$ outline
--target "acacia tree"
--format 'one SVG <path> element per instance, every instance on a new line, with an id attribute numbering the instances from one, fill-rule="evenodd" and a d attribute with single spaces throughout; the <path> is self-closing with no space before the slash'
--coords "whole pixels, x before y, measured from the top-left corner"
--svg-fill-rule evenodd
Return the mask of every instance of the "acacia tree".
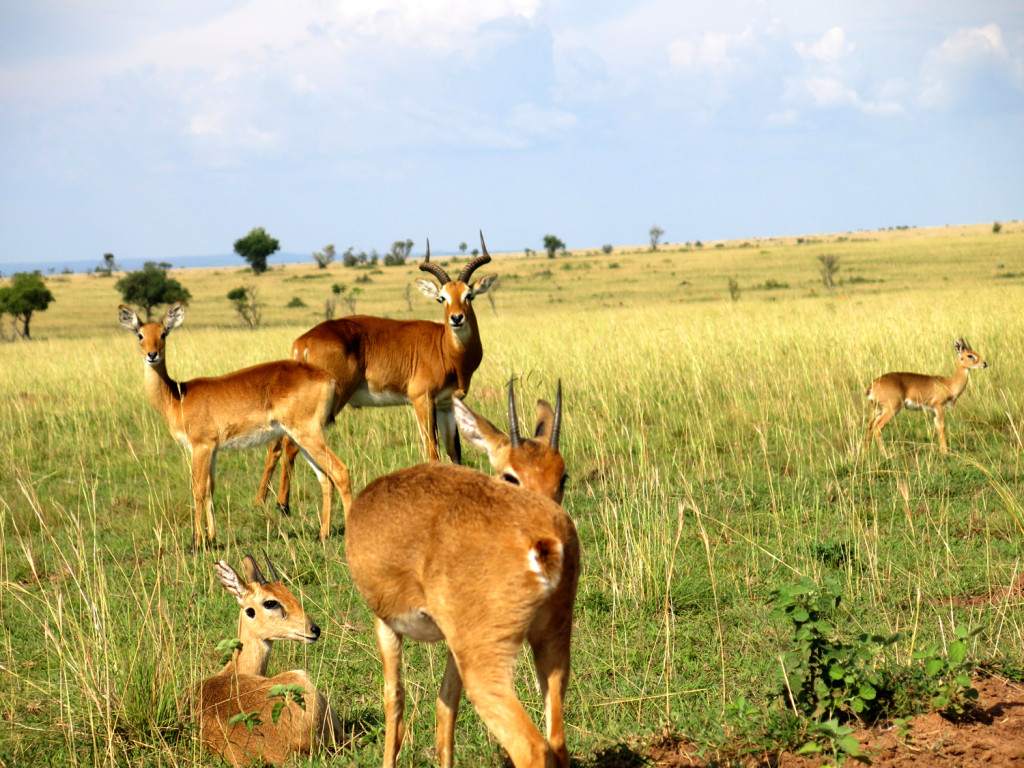
<path id="1" fill-rule="evenodd" d="M 664 230 L 656 225 L 655 225 L 650 228 L 649 232 L 651 247 L 651 251 L 656 251 L 661 238 L 664 234 Z"/>
<path id="2" fill-rule="evenodd" d="M 830 293 L 834 293 L 835 289 L 835 275 L 839 268 L 839 257 L 832 254 L 824 254 L 817 257 L 821 265 L 820 272 L 824 286 L 828 289 Z"/>
<path id="3" fill-rule="evenodd" d="M 245 324 L 252 330 L 258 329 L 261 321 L 263 304 L 258 298 L 258 291 L 256 287 L 251 285 L 234 288 L 226 296 L 233 304 L 237 313 Z"/>
<path id="4" fill-rule="evenodd" d="M 383 262 L 385 266 L 391 266 L 404 265 L 412 250 L 414 243 L 410 238 L 404 241 L 397 241 L 393 242 L 390 252 L 385 255 Z"/>
<path id="5" fill-rule="evenodd" d="M 557 236 L 551 235 L 545 235 L 543 239 L 543 243 L 548 255 L 549 260 L 555 258 L 555 253 L 559 250 L 565 250 L 566 246 L 564 242 L 560 240 Z"/>
<path id="6" fill-rule="evenodd" d="M 267 267 L 267 258 L 280 248 L 279 241 L 269 235 L 263 227 L 254 227 L 246 236 L 235 241 L 234 246 L 235 252 L 246 260 L 250 265 L 254 273 L 258 275 L 266 271 Z"/>
<path id="7" fill-rule="evenodd" d="M 190 292 L 177 280 L 168 276 L 167 271 L 172 265 L 166 262 L 150 262 L 144 262 L 143 270 L 130 272 L 116 282 L 115 287 L 121 294 L 124 303 L 134 305 L 144 310 L 147 323 L 152 321 L 152 309 L 161 304 L 172 304 L 179 301 L 187 304 L 191 297 Z"/>
<path id="8" fill-rule="evenodd" d="M 54 298 L 52 294 L 45 284 L 40 272 L 37 270 L 33 272 L 20 272 L 13 275 L 9 284 L 0 288 L 0 314 L 11 314 L 13 319 L 12 324 L 16 336 L 20 336 L 26 340 L 30 339 L 30 323 L 33 313 L 37 311 L 45 311 Z M 21 328 L 17 327 L 20 321 Z"/>
<path id="9" fill-rule="evenodd" d="M 328 265 L 334 261 L 336 256 L 334 244 L 325 245 L 322 252 L 315 252 L 311 255 L 320 269 L 326 269 Z"/>

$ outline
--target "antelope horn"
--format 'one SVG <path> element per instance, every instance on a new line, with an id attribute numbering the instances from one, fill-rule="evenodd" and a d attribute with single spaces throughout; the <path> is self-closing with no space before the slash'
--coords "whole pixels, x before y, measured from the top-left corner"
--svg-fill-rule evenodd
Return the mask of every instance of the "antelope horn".
<path id="1" fill-rule="evenodd" d="M 269 556 L 264 549 L 264 555 L 266 563 L 268 568 L 268 572 L 271 577 L 271 581 L 277 582 L 281 581 L 281 580 L 276 571 L 270 560 Z"/>
<path id="2" fill-rule="evenodd" d="M 427 251 L 423 262 L 419 265 L 419 269 L 423 271 L 428 272 L 434 275 L 442 286 L 451 281 L 451 279 L 447 273 L 440 265 L 429 262 L 430 255 L 429 240 L 427 238 Z"/>
<path id="3" fill-rule="evenodd" d="M 251 554 L 247 555 L 248 559 L 252 562 L 253 568 L 254 573 L 256 578 L 256 582 L 262 586 L 266 584 L 267 582 L 256 561 Z"/>
<path id="4" fill-rule="evenodd" d="M 481 244 L 483 253 L 464 267 L 461 272 L 458 279 L 459 281 L 467 284 L 473 272 L 479 267 L 491 261 L 491 258 L 487 251 L 482 232 L 480 231 Z"/>
<path id="5" fill-rule="evenodd" d="M 562 393 L 561 382 L 559 379 L 558 384 L 554 416 L 551 433 L 549 440 L 550 447 L 557 451 L 558 447 L 561 419 Z"/>
<path id="6" fill-rule="evenodd" d="M 508 396 L 509 410 L 509 433 L 510 443 L 512 448 L 518 448 L 521 440 L 519 432 L 518 421 L 516 410 L 513 384 L 514 378 L 509 381 L 509 392 Z"/>

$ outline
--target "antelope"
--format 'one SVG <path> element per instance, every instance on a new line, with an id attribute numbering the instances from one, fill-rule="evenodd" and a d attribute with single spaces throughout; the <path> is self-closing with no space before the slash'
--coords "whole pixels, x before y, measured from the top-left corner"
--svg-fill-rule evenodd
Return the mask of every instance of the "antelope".
<path id="1" fill-rule="evenodd" d="M 558 451 L 561 411 L 561 386 L 554 410 L 542 400 L 537 403 L 538 422 L 534 439 L 520 438 L 513 389 L 509 384 L 509 436 L 455 398 L 455 416 L 464 439 L 485 452 L 497 475 L 491 477 L 465 466 L 428 462 L 379 478 L 361 491 L 346 517 L 346 555 L 355 586 L 372 609 L 384 673 L 385 742 L 383 766 L 394 767 L 404 734 L 403 716 L 405 693 L 400 674 L 403 638 L 426 642 L 448 641 L 447 663 L 437 700 L 436 750 L 441 767 L 452 766 L 455 723 L 463 685 L 482 720 L 508 753 L 516 768 L 568 767 L 562 709 L 568 683 L 573 609 L 580 567 L 579 543 L 573 521 L 560 506 L 566 480 L 565 465 Z M 545 708 L 546 740 L 516 698 L 513 686 L 513 668 L 524 639 L 530 643 Z"/>
<path id="2" fill-rule="evenodd" d="M 319 638 L 321 630 L 307 615 L 296 597 L 280 580 L 270 560 L 266 558 L 270 580 L 265 578 L 252 556 L 244 557 L 244 579 L 222 560 L 214 566 L 219 582 L 239 603 L 238 638 L 240 643 L 223 669 L 202 682 L 198 689 L 200 740 L 209 752 L 220 756 L 233 766 L 249 766 L 255 761 L 280 765 L 296 752 L 306 754 L 336 743 L 342 737 L 342 726 L 334 711 L 303 670 L 295 670 L 268 677 L 266 671 L 273 641 L 293 640 L 311 644 Z M 298 686 L 302 693 L 302 703 L 291 697 L 283 698 L 270 691 L 276 686 Z M 255 726 L 251 729 L 242 721 L 230 722 L 240 714 Z"/>
<path id="3" fill-rule="evenodd" d="M 953 376 L 947 377 L 901 372 L 892 372 L 875 379 L 865 393 L 874 404 L 874 413 L 867 428 L 866 443 L 870 447 L 872 434 L 876 439 L 879 450 L 885 452 L 881 437 L 881 431 L 904 406 L 913 410 L 923 409 L 932 414 L 938 435 L 940 452 L 948 452 L 945 418 L 945 410 L 954 406 L 967 387 L 969 374 L 972 369 L 984 369 L 988 365 L 973 349 L 969 342 L 962 338 L 953 342 L 957 356 L 957 368 Z"/>
<path id="4" fill-rule="evenodd" d="M 439 284 L 422 277 L 415 282 L 421 293 L 443 305 L 444 321 L 401 320 L 359 315 L 326 321 L 306 332 L 293 343 L 291 357 L 327 370 L 337 381 L 341 396 L 335 401 L 335 413 L 347 404 L 352 408 L 413 405 L 427 460 L 438 461 L 437 433 L 444 443 L 447 454 L 454 463 L 461 463 L 461 449 L 452 408 L 452 397 L 464 398 L 483 354 L 472 300 L 492 287 L 498 275 L 489 274 L 470 285 L 472 273 L 491 260 L 481 232 L 482 255 L 466 264 L 454 282 L 440 265 L 430 262 L 429 244 L 420 269 L 433 275 Z M 277 498 L 278 508 L 289 513 L 290 478 L 297 448 L 285 436 L 270 445 L 256 503 L 264 504 L 276 465 L 283 451 L 285 455 Z"/>
<path id="5" fill-rule="evenodd" d="M 184 321 L 185 307 L 180 301 L 171 306 L 161 321 L 143 324 L 130 306 L 119 305 L 119 324 L 138 336 L 145 366 L 144 380 L 146 392 L 152 406 L 164 418 L 173 437 L 190 450 L 192 491 L 194 498 L 193 552 L 200 546 L 203 514 L 206 518 L 206 541 L 211 544 L 216 540 L 212 498 L 214 490 L 217 450 L 259 446 L 287 434 L 318 474 L 323 493 L 319 540 L 329 537 L 334 487 L 338 489 L 346 512 L 351 503 L 350 472 L 326 444 L 322 430 L 333 421 L 339 391 L 330 373 L 306 363 L 290 360 L 266 363 L 213 378 L 198 378 L 179 383 L 170 378 L 166 368 L 166 336 Z"/>

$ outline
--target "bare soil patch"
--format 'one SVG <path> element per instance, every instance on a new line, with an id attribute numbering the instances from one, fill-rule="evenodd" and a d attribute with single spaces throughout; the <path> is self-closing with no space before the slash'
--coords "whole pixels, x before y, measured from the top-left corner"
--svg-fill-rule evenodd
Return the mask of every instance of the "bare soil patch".
<path id="1" fill-rule="evenodd" d="M 961 721 L 952 721 L 934 712 L 910 719 L 910 728 L 901 733 L 891 726 L 858 730 L 855 736 L 876 767 L 889 768 L 943 768 L 980 766 L 995 768 L 1024 766 L 1024 685 L 998 677 L 984 677 L 973 682 L 980 695 L 976 708 Z M 688 742 L 669 739 L 650 745 L 645 752 L 650 764 L 659 768 L 702 767 L 714 764 L 697 756 L 694 746 Z M 745 764 L 751 768 L 818 768 L 830 761 L 785 754 L 753 757 Z M 857 766 L 858 762 L 848 758 L 846 765 Z"/>

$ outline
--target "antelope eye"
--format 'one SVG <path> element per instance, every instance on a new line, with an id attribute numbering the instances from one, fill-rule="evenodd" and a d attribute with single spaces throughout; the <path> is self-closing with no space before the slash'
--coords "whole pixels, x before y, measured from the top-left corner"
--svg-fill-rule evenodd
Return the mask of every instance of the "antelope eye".
<path id="1" fill-rule="evenodd" d="M 505 473 L 502 475 L 502 479 L 510 484 L 518 486 L 520 483 L 519 479 L 513 474 L 509 473 Z"/>
<path id="2" fill-rule="evenodd" d="M 267 600 L 263 602 L 263 607 L 268 610 L 274 610 L 280 607 L 280 603 L 278 601 L 270 599 L 272 600 Z"/>
<path id="3" fill-rule="evenodd" d="M 143 335 L 141 333 L 137 333 L 137 336 L 139 340 L 141 340 L 143 339 Z"/>

